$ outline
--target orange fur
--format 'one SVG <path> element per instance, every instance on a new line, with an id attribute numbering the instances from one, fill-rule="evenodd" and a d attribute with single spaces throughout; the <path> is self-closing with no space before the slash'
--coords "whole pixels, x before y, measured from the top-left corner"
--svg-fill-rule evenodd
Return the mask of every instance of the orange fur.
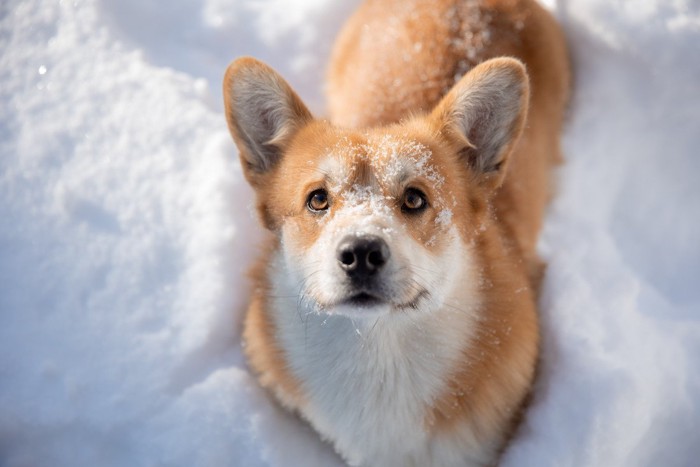
<path id="1" fill-rule="evenodd" d="M 255 284 L 245 323 L 243 339 L 246 354 L 252 367 L 258 370 L 260 384 L 272 391 L 284 405 L 291 409 L 304 406 L 303 393 L 297 380 L 293 377 L 286 364 L 283 350 L 276 341 L 276 331 L 275 326 L 266 312 L 269 301 L 270 288 L 265 269 L 269 266 L 265 261 L 261 261 L 255 266 L 250 275 Z M 269 243 L 267 248 L 272 247 Z"/>
<path id="2" fill-rule="evenodd" d="M 544 211 L 550 192 L 550 167 L 560 160 L 559 137 L 569 96 L 570 75 L 564 37 L 552 16 L 533 0 L 488 0 L 476 1 L 434 0 L 368 0 L 350 19 L 338 37 L 329 70 L 327 91 L 331 120 L 339 125 L 361 128 L 398 122 L 412 114 L 430 111 L 462 75 L 475 64 L 493 57 L 510 56 L 518 58 L 526 65 L 531 85 L 530 108 L 525 129 L 508 170 L 508 175 L 494 202 L 511 241 L 515 242 L 529 260 L 534 260 L 534 250 Z"/>
<path id="3" fill-rule="evenodd" d="M 531 94 L 527 125 L 515 151 L 505 181 L 492 201 L 497 221 L 478 240 L 488 283 L 501 282 L 486 290 L 490 312 L 484 316 L 483 333 L 478 349 L 464 349 L 469 355 L 484 355 L 479 364 L 459 369 L 426 421 L 437 429 L 448 427 L 461 416 L 469 416 L 474 410 L 490 411 L 489 423 L 496 429 L 502 420 L 511 418 L 523 396 L 518 388 L 532 379 L 538 336 L 534 302 L 542 270 L 534 248 L 550 192 L 550 167 L 560 160 L 559 138 L 570 87 L 569 64 L 562 33 L 549 14 L 534 1 L 494 0 L 479 2 L 456 2 L 452 0 L 414 0 L 374 1 L 370 0 L 350 19 L 337 41 L 329 76 L 328 95 L 332 121 L 359 128 L 400 121 L 408 115 L 432 109 L 465 69 L 489 58 L 503 55 L 517 57 L 526 64 L 531 84 Z M 448 18 L 469 15 L 477 19 L 476 23 L 464 22 L 456 26 Z M 502 289 L 523 291 L 517 296 L 501 296 Z M 493 252 L 503 248 L 511 254 L 505 266 L 500 252 Z M 408 21 L 386 22 L 391 16 L 410 17 Z M 455 47 L 465 37 L 464 30 L 469 30 L 471 39 Z M 463 54 L 465 48 L 475 52 L 471 57 Z M 505 369 L 501 366 L 503 361 L 512 362 Z M 510 385 L 509 377 L 519 382 Z"/>
<path id="4" fill-rule="evenodd" d="M 462 358 L 445 379 L 439 396 L 424 407 L 423 428 L 432 438 L 462 438 L 467 427 L 476 443 L 492 443 L 497 452 L 513 430 L 534 378 L 538 349 L 536 301 L 541 265 L 534 250 L 550 190 L 550 168 L 560 160 L 559 137 L 569 92 L 569 71 L 564 38 L 552 17 L 533 0 L 487 0 L 472 2 L 449 0 L 367 0 L 350 19 L 337 40 L 328 76 L 331 122 L 312 119 L 300 100 L 270 68 L 252 59 L 241 59 L 230 66 L 223 84 L 229 128 L 240 149 L 245 175 L 255 188 L 262 222 L 273 232 L 267 252 L 261 256 L 253 278 L 256 286 L 245 324 L 246 353 L 262 384 L 271 389 L 283 404 L 304 414 L 309 403 L 303 382 L 294 372 L 269 312 L 271 259 L 283 248 L 304 252 L 316 244 L 327 224 L 314 220 L 305 207 L 306 194 L 329 183 L 319 163 L 331 153 L 352 170 L 338 185 L 340 194 L 356 184 L 367 184 L 379 177 L 377 166 L 383 162 L 375 155 L 372 164 L 365 162 L 387 137 L 417 145 L 429 152 L 431 169 L 443 176 L 444 184 L 437 188 L 432 180 L 417 178 L 411 181 L 437 203 L 422 216 L 405 218 L 406 232 L 426 249 L 439 254 L 448 242 L 438 225 L 439 210 L 451 203 L 452 220 L 464 242 L 472 247 L 481 281 L 478 285 L 481 303 L 475 339 L 462 346 Z M 497 56 L 516 57 L 527 66 L 527 75 L 516 78 L 530 87 L 521 94 L 520 108 L 526 109 L 513 124 L 511 138 L 496 169 L 483 174 L 465 165 L 465 159 L 474 149 L 471 141 L 456 131 L 450 112 L 458 103 L 463 88 L 496 68 L 524 73 L 509 62 L 495 61 L 479 68 L 478 74 L 467 74 L 476 64 Z M 270 166 L 262 169 L 240 120 L 249 117 L 236 108 L 246 95 L 234 90 L 237 82 L 246 80 L 255 75 L 272 82 L 281 102 L 287 102 L 288 114 L 269 112 L 267 121 L 274 130 L 254 126 L 272 142 L 262 149 L 272 154 Z M 378 183 L 398 218 L 403 187 Z M 293 243 L 280 245 L 281 229 L 293 230 Z M 334 209 L 341 209 L 347 200 L 339 195 L 330 200 Z"/>

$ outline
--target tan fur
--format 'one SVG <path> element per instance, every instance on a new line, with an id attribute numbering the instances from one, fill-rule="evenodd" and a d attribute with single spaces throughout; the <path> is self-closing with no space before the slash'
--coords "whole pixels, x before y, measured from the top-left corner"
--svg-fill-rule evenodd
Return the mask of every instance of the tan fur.
<path id="1" fill-rule="evenodd" d="M 531 86 L 530 107 L 525 131 L 515 152 L 506 180 L 494 202 L 511 241 L 515 242 L 529 260 L 534 260 L 534 250 L 546 203 L 550 193 L 550 167 L 560 160 L 559 138 L 570 87 L 569 64 L 563 35 L 551 15 L 533 0 L 493 0 L 471 1 L 439 0 L 368 0 L 350 19 L 338 37 L 328 74 L 328 98 L 331 120 L 339 125 L 360 128 L 398 122 L 412 114 L 430 111 L 459 78 L 476 63 L 498 56 L 514 56 L 526 64 Z"/>
<path id="2" fill-rule="evenodd" d="M 570 87 L 569 65 L 563 35 L 549 14 L 533 1 L 493 0 L 478 2 L 456 2 L 452 0 L 371 0 L 364 3 L 346 25 L 337 41 L 329 74 L 328 96 L 332 121 L 358 128 L 401 121 L 408 115 L 432 109 L 444 93 L 466 69 L 478 62 L 501 55 L 517 57 L 526 64 L 531 84 L 530 108 L 526 128 L 511 159 L 508 175 L 493 201 L 496 221 L 478 240 L 485 272 L 493 286 L 486 289 L 490 312 L 485 315 L 480 349 L 464 349 L 469 355 L 484 355 L 480 363 L 458 371 L 426 422 L 438 429 L 450 427 L 457 418 L 479 411 L 487 412 L 485 425 L 497 427 L 502 420 L 511 418 L 518 405 L 521 396 L 519 386 L 531 379 L 534 369 L 533 357 L 538 336 L 534 304 L 541 275 L 541 265 L 534 251 L 546 203 L 550 195 L 550 167 L 560 160 L 559 138 Z M 474 18 L 477 24 L 466 22 L 457 26 L 449 19 L 457 16 Z M 504 268 L 499 250 L 506 250 L 512 258 Z M 522 291 L 518 296 L 501 296 L 502 289 Z M 470 31 L 472 39 L 463 41 L 465 28 Z M 391 16 L 412 19 L 388 21 Z M 464 56 L 465 49 L 474 52 L 473 56 Z M 505 369 L 502 362 L 511 362 Z"/>
<path id="3" fill-rule="evenodd" d="M 442 191 L 460 201 L 451 218 L 466 243 L 473 245 L 481 279 L 479 290 L 483 304 L 475 340 L 463 349 L 464 363 L 456 366 L 444 385 L 442 395 L 425 407 L 424 428 L 434 437 L 461 438 L 467 425 L 478 442 L 492 442 L 500 449 L 513 429 L 534 377 L 538 348 L 536 297 L 542 267 L 534 249 L 550 191 L 550 168 L 560 159 L 559 138 L 569 91 L 569 71 L 564 39 L 552 17 L 532 0 L 484 0 L 480 2 L 447 0 L 367 0 L 350 19 L 337 40 L 328 76 L 328 94 L 331 122 L 310 119 L 308 111 L 290 89 L 281 94 L 290 96 L 295 117 L 279 117 L 283 128 L 270 145 L 283 155 L 283 162 L 272 165 L 264 174 L 250 166 L 246 142 L 235 111 L 235 84 L 244 73 L 277 77 L 271 69 L 252 59 L 239 60 L 230 67 L 223 83 L 229 128 L 241 151 L 246 177 L 256 189 L 259 213 L 264 224 L 273 232 L 267 253 L 262 255 L 253 277 L 256 287 L 245 323 L 246 353 L 262 384 L 271 389 L 286 406 L 304 413 L 307 402 L 301 383 L 293 374 L 268 313 L 270 260 L 279 247 L 279 232 L 283 225 L 294 227 L 300 252 L 314 244 L 322 233 L 323 224 L 311 221 L 305 207 L 306 194 L 326 182 L 315 162 L 332 148 L 346 160 L 363 161 L 362 148 L 372 148 L 386 135 L 419 143 L 430 149 L 432 167 L 446 177 Z M 501 170 L 481 174 L 466 167 L 462 155 L 471 142 L 456 133 L 449 114 L 466 80 L 458 80 L 478 63 L 498 56 L 516 57 L 526 65 L 530 94 L 525 89 L 520 107 L 529 109 L 513 124 L 511 145 L 504 150 Z M 434 209 L 422 217 L 407 220 L 407 232 L 426 248 L 438 252 L 442 247 Z M 357 162 L 357 169 L 344 184 L 367 183 L 375 175 L 370 167 Z M 494 61 L 467 78 L 476 79 L 487 74 L 489 67 L 510 67 L 513 73 L 523 73 L 512 63 Z M 395 188 L 383 194 L 400 205 L 401 192 Z M 441 198 L 427 180 L 421 187 L 433 199 Z M 335 208 L 342 206 L 343 198 L 337 198 Z"/>
<path id="4" fill-rule="evenodd" d="M 291 374 L 287 366 L 283 352 L 276 340 L 276 331 L 275 326 L 266 311 L 269 301 L 270 289 L 266 269 L 268 265 L 266 261 L 260 261 L 249 274 L 255 285 L 245 322 L 243 339 L 246 354 L 252 367 L 258 370 L 258 378 L 261 385 L 272 391 L 284 405 L 291 409 L 302 407 L 305 403 L 299 383 Z M 267 248 L 271 248 L 272 243 L 268 243 Z M 269 253 L 262 257 L 267 257 Z"/>

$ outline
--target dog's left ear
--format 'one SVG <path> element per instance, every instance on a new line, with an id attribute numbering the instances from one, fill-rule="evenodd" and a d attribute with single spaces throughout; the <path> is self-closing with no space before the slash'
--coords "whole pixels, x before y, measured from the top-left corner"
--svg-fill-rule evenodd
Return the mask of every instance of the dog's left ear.
<path id="1" fill-rule="evenodd" d="M 229 129 L 238 147 L 245 175 L 252 185 L 257 186 L 263 176 L 277 164 L 294 133 L 306 123 L 312 120 L 312 116 L 301 100 L 281 76 L 265 64 L 251 57 L 244 57 L 236 60 L 229 65 L 224 78 L 223 88 L 225 111 Z"/>
<path id="2" fill-rule="evenodd" d="M 524 66 L 520 61 L 510 58 L 496 58 L 481 63 L 462 78 L 438 104 L 429 117 L 439 130 L 443 134 L 455 145 L 456 150 L 469 166 L 476 174 L 481 183 L 490 188 L 496 188 L 502 183 L 510 154 L 523 129 L 528 106 L 529 92 L 528 77 Z"/>

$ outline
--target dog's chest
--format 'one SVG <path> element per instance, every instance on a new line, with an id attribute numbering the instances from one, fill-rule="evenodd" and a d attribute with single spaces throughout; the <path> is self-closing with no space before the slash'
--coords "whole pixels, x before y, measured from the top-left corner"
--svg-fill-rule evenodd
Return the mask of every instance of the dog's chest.
<path id="1" fill-rule="evenodd" d="M 301 381 L 309 402 L 304 414 L 319 431 L 330 438 L 351 463 L 362 463 L 363 459 L 377 459 L 386 457 L 390 453 L 405 452 L 407 446 L 419 446 L 425 444 L 426 433 L 424 423 L 427 408 L 437 393 L 441 374 L 445 370 L 431 360 L 428 349 L 421 355 L 413 349 L 400 351 L 402 344 L 393 336 L 385 336 L 380 329 L 356 331 L 350 319 L 340 317 L 326 318 L 311 314 L 298 326 L 291 322 L 282 328 L 287 337 L 285 347 L 293 372 Z"/>
<path id="2" fill-rule="evenodd" d="M 293 373 L 301 383 L 308 405 L 302 408 L 302 413 L 324 437 L 328 438 L 352 465 L 365 465 L 369 459 L 372 465 L 450 465 L 463 454 L 463 446 L 450 447 L 443 444 L 439 450 L 434 448 L 428 421 L 432 404 L 446 391 L 447 381 L 463 354 L 470 335 L 464 327 L 469 320 L 462 316 L 439 316 L 420 324 L 394 317 L 386 317 L 375 323 L 354 322 L 346 317 L 299 313 L 291 308 L 276 309 L 276 322 L 286 357 Z M 450 320 L 461 321 L 449 327 Z"/>

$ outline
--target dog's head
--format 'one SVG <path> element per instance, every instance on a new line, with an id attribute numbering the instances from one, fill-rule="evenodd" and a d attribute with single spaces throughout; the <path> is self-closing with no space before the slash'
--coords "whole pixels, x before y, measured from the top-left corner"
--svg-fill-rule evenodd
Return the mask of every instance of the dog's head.
<path id="1" fill-rule="evenodd" d="M 475 279 L 474 241 L 483 225 L 490 194 L 502 183 L 510 152 L 522 129 L 527 108 L 528 82 L 523 65 L 515 59 L 494 59 L 480 65 L 464 76 L 429 114 L 384 127 L 358 130 L 339 128 L 326 121 L 314 119 L 300 99 L 278 74 L 256 59 L 242 58 L 230 64 L 223 83 L 228 126 L 238 147 L 246 177 L 255 190 L 262 223 L 279 237 L 286 276 L 298 287 L 302 299 L 309 301 L 321 312 L 366 315 L 398 311 L 435 309 L 465 286 L 461 281 Z"/>

